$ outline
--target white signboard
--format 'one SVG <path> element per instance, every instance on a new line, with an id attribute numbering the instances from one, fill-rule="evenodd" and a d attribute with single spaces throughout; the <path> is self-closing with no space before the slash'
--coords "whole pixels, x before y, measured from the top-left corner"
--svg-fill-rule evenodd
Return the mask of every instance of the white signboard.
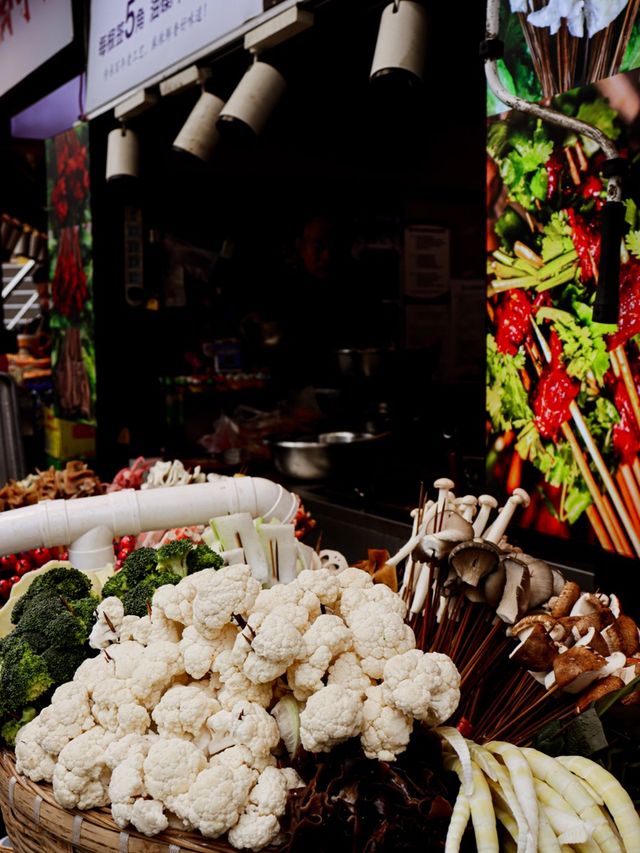
<path id="1" fill-rule="evenodd" d="M 89 113 L 110 102 L 168 68 L 206 47 L 263 11 L 263 0 L 92 0 L 86 108 Z"/>
<path id="2" fill-rule="evenodd" d="M 71 0 L 0 0 L 0 95 L 5 93 L 66 46 L 73 40 L 73 28 Z"/>

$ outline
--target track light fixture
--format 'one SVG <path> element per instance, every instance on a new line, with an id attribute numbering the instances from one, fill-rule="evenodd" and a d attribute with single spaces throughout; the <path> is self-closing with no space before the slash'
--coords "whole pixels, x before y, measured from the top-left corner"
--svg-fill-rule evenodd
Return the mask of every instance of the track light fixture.
<path id="1" fill-rule="evenodd" d="M 174 149 L 188 153 L 206 162 L 210 159 L 219 139 L 219 134 L 216 124 L 218 118 L 224 105 L 224 101 L 215 95 L 203 89 L 202 93 L 177 136 L 173 144 Z"/>
<path id="2" fill-rule="evenodd" d="M 135 133 L 123 124 L 111 131 L 108 136 L 106 166 L 106 180 L 111 181 L 115 179 L 124 177 L 137 178 L 139 167 L 139 148 L 138 139 Z"/>
<path id="3" fill-rule="evenodd" d="M 428 25 L 427 11 L 423 5 L 412 0 L 394 0 L 383 11 L 380 23 L 375 51 L 370 74 L 371 82 L 384 79 L 401 82 L 407 85 L 414 85 L 422 80 L 425 62 Z"/>
<path id="4" fill-rule="evenodd" d="M 253 63 L 241 79 L 235 90 L 220 113 L 216 126 L 222 135 L 246 140 L 255 138 L 260 134 L 270 115 L 286 89 L 286 81 L 280 72 L 272 65 L 258 60 L 256 56 Z"/>

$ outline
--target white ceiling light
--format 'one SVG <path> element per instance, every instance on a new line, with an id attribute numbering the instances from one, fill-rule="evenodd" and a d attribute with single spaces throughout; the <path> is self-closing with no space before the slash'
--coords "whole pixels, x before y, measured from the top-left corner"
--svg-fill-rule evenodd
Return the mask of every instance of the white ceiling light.
<path id="1" fill-rule="evenodd" d="M 422 80 L 425 60 L 428 25 L 427 12 L 424 6 L 411 0 L 397 0 L 386 7 L 382 14 L 370 76 L 371 81 L 393 77 L 410 84 Z"/>
<path id="2" fill-rule="evenodd" d="M 224 101 L 215 95 L 204 90 L 174 141 L 173 148 L 184 151 L 204 161 L 209 161 L 219 139 L 219 133 L 216 127 L 216 122 L 224 105 Z"/>
<path id="3" fill-rule="evenodd" d="M 247 71 L 222 110 L 217 123 L 218 130 L 225 135 L 249 138 L 260 134 L 270 115 L 286 89 L 286 81 L 280 72 L 270 64 L 256 60 Z"/>
<path id="4" fill-rule="evenodd" d="M 123 125 L 111 131 L 108 136 L 106 166 L 106 180 L 110 181 L 122 177 L 138 177 L 139 157 L 139 149 L 138 138 L 133 131 Z"/>

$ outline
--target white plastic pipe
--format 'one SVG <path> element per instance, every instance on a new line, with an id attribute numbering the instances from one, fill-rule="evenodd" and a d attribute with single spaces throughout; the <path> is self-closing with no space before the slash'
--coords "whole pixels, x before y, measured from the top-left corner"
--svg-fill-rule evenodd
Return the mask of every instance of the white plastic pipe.
<path id="1" fill-rule="evenodd" d="M 169 529 L 174 527 L 207 524 L 211 517 L 240 512 L 249 512 L 254 517 L 275 518 L 285 524 L 293 519 L 298 507 L 298 498 L 278 484 L 263 478 L 231 477 L 214 482 L 150 490 L 125 490 L 104 495 L 70 500 L 46 501 L 0 514 L 0 554 L 7 554 L 39 547 L 50 547 L 69 544 L 78 568 L 95 568 L 95 565 L 84 565 L 85 557 L 93 562 L 98 558 L 94 551 L 104 551 L 106 536 L 136 535 L 144 531 Z M 76 541 L 96 528 L 108 528 L 92 534 L 81 542 Z"/>

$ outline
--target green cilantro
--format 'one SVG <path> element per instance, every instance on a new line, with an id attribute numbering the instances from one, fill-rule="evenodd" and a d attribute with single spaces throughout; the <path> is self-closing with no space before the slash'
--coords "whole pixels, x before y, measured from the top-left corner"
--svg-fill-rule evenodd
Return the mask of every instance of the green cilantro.
<path id="1" fill-rule="evenodd" d="M 630 231 L 625 238 L 625 245 L 630 253 L 636 258 L 640 258 L 640 231 Z"/>
<path id="2" fill-rule="evenodd" d="M 495 431 L 519 429 L 534 418 L 529 404 L 527 393 L 522 382 L 520 371 L 524 366 L 525 360 L 524 353 L 518 353 L 514 356 L 499 352 L 494 338 L 490 333 L 487 337 L 487 409 Z"/>
<path id="3" fill-rule="evenodd" d="M 544 261 L 547 262 L 572 250 L 573 246 L 571 227 L 567 220 L 566 214 L 559 212 L 554 212 L 550 220 L 545 227 L 542 243 L 541 254 Z"/>
<path id="4" fill-rule="evenodd" d="M 535 200 L 546 200 L 548 178 L 545 166 L 553 151 L 553 143 L 547 136 L 541 122 L 538 122 L 533 134 L 526 134 L 520 131 L 513 132 L 509 139 L 511 149 L 506 156 L 500 156 L 500 148 L 504 149 L 501 137 L 490 138 L 500 170 L 500 174 L 508 188 L 511 199 L 521 204 L 526 209 L 535 209 Z"/>
<path id="5" fill-rule="evenodd" d="M 603 337 L 595 324 L 582 324 L 570 313 L 556 308 L 542 307 L 538 312 L 538 318 L 551 320 L 555 330 L 563 344 L 563 352 L 568 375 L 583 381 L 588 375 L 592 373 L 598 385 L 602 385 L 604 377 L 610 365 L 609 354 Z"/>
<path id="6" fill-rule="evenodd" d="M 615 140 L 620 136 L 621 128 L 616 123 L 619 114 L 609 106 L 608 102 L 603 99 L 599 98 L 589 103 L 582 103 L 579 108 L 577 114 L 577 118 L 598 128 L 611 139 Z M 584 136 L 581 137 L 584 150 L 589 157 L 598 150 L 600 146 L 595 141 Z"/>

